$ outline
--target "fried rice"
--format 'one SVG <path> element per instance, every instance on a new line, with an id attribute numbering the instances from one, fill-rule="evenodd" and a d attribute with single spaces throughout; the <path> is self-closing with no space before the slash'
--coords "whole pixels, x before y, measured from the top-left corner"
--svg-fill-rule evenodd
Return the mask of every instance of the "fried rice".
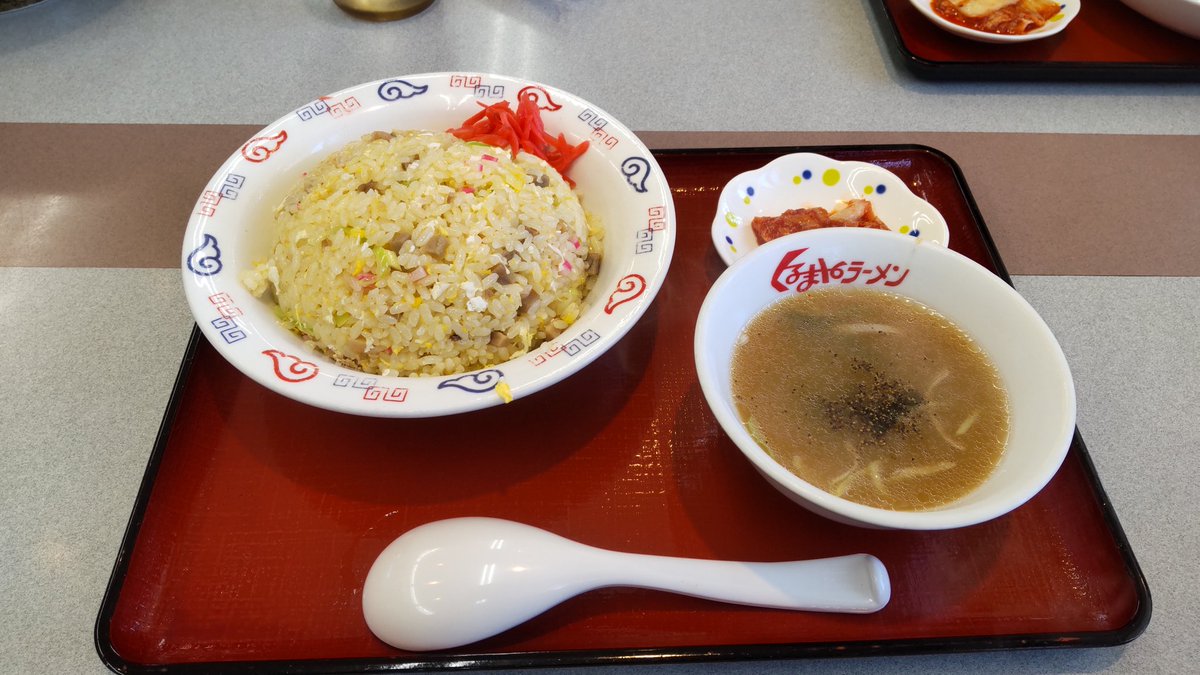
<path id="1" fill-rule="evenodd" d="M 561 333 L 580 316 L 600 265 L 603 232 L 562 177 L 544 161 L 523 153 L 514 158 L 506 151 L 427 130 L 372 133 L 336 152 L 311 171 L 275 212 L 276 235 L 270 256 L 243 274 L 242 281 L 251 292 L 274 302 L 279 320 L 336 363 L 368 373 L 405 376 L 453 374 L 488 367 L 521 355 Z"/>

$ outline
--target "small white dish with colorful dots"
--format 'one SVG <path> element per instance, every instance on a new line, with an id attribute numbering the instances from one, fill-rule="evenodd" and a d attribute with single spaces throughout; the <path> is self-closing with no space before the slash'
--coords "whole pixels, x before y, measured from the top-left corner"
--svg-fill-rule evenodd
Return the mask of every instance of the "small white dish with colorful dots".
<path id="1" fill-rule="evenodd" d="M 870 201 L 877 217 L 892 230 L 928 242 L 949 246 L 949 229 L 940 212 L 928 202 L 913 193 L 901 178 L 884 168 L 864 162 L 836 160 L 816 153 L 794 153 L 779 157 L 761 168 L 740 174 L 727 183 L 721 193 L 711 232 L 715 247 L 726 264 L 731 264 L 758 246 L 750 223 L 757 216 L 777 216 L 789 209 L 820 207 L 830 210 L 851 199 L 866 199 Z"/>
<path id="2" fill-rule="evenodd" d="M 1081 0 L 1060 0 L 1060 11 L 1040 27 L 1023 34 L 1003 34 L 973 29 L 944 18 L 933 9 L 931 0 L 910 0 L 911 4 L 924 16 L 943 30 L 974 41 L 999 44 L 1027 42 L 1045 38 L 1058 34 L 1080 13 Z"/>

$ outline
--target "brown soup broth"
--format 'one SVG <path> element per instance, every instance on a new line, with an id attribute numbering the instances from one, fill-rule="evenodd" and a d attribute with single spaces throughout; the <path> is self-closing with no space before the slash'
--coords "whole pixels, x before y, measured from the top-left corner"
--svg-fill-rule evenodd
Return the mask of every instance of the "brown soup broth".
<path id="1" fill-rule="evenodd" d="M 896 510 L 923 510 L 952 502 L 980 485 L 997 465 L 1008 435 L 1008 402 L 998 373 L 982 350 L 959 327 L 918 302 L 875 290 L 838 288 L 815 290 L 785 298 L 755 316 L 739 338 L 732 361 L 732 392 L 739 415 L 756 441 L 782 465 L 806 481 L 830 493 L 862 504 Z"/>

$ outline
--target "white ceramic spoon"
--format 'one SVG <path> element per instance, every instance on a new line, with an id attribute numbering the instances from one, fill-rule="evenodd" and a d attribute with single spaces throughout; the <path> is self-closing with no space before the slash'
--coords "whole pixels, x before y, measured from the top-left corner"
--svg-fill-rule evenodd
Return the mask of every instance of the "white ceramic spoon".
<path id="1" fill-rule="evenodd" d="M 392 646 L 411 651 L 445 649 L 474 642 L 509 629 L 580 593 L 601 587 L 622 586 L 656 589 L 732 603 L 775 608 L 833 612 L 869 613 L 883 608 L 890 599 L 890 581 L 885 567 L 876 557 L 864 554 L 795 562 L 755 563 L 686 559 L 616 552 L 587 546 L 525 524 L 490 518 L 457 518 L 421 525 L 398 538 L 381 553 L 367 575 L 363 591 L 363 615 L 374 634 Z"/>

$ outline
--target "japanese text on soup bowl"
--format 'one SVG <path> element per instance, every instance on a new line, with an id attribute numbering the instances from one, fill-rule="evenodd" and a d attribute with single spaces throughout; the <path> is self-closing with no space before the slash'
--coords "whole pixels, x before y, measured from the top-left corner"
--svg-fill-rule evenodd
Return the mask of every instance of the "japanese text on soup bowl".
<path id="1" fill-rule="evenodd" d="M 883 287 L 890 288 L 900 285 L 908 275 L 909 269 L 889 262 L 871 265 L 861 260 L 834 259 L 830 261 L 820 255 L 813 261 L 800 259 L 810 249 L 803 247 L 786 252 L 780 258 L 770 282 L 773 288 L 781 292 L 791 289 L 797 292 L 804 292 L 819 285 L 860 283 L 869 286 L 879 284 Z"/>

